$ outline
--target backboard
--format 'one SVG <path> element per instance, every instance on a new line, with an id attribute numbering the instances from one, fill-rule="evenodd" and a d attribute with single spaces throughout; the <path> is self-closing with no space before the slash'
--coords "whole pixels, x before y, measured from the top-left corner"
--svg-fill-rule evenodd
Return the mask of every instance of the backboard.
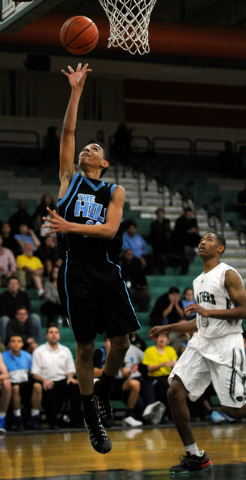
<path id="1" fill-rule="evenodd" d="M 66 0 L 36 0 L 22 1 L 4 0 L 0 0 L 0 34 L 3 33 L 6 35 L 10 35 L 20 30 L 37 18 L 37 17 L 54 8 L 59 4 L 64 2 Z"/>

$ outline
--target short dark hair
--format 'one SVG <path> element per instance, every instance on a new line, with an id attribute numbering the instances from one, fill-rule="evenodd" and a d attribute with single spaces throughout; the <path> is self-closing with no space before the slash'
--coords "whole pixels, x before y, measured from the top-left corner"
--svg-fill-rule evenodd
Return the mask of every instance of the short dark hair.
<path id="1" fill-rule="evenodd" d="M 13 281 L 13 279 L 18 281 L 20 285 L 20 283 L 19 278 L 16 276 L 13 275 L 11 276 L 7 279 L 7 286 L 12 279 Z"/>
<path id="2" fill-rule="evenodd" d="M 173 286 L 169 288 L 168 292 L 169 294 L 172 293 L 180 293 L 180 291 L 178 287 L 174 286 Z"/>
<path id="3" fill-rule="evenodd" d="M 46 333 L 47 334 L 50 328 L 55 328 L 59 331 L 60 331 L 58 327 L 56 326 L 58 325 L 54 325 L 50 324 L 51 325 L 47 326 L 45 334 Z"/>
<path id="4" fill-rule="evenodd" d="M 224 246 L 224 249 L 222 253 L 221 252 L 221 256 L 222 256 L 226 248 L 226 242 L 225 237 L 221 234 L 215 231 L 209 231 L 206 233 L 211 233 L 216 236 L 218 244 Z"/>

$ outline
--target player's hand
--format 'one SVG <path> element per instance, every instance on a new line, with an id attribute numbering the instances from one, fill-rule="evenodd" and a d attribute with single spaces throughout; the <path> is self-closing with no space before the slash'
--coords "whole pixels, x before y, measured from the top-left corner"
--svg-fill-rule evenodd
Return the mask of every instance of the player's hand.
<path id="1" fill-rule="evenodd" d="M 159 335 L 159 334 L 163 333 L 167 333 L 167 331 L 164 326 L 156 326 L 152 328 L 149 333 L 149 337 L 153 339 Z"/>
<path id="2" fill-rule="evenodd" d="M 88 69 L 88 65 L 87 63 L 82 67 L 82 63 L 79 63 L 76 69 L 76 71 L 70 66 L 67 67 L 69 71 L 69 73 L 64 70 L 60 71 L 68 78 L 71 88 L 75 89 L 77 88 L 81 90 L 82 91 L 87 75 L 87 73 L 93 71 L 90 69 Z"/>
<path id="3" fill-rule="evenodd" d="M 45 235 L 48 235 L 52 233 L 60 233 L 64 234 L 68 233 L 69 229 L 69 223 L 60 216 L 58 214 L 54 209 L 53 211 L 48 207 L 47 206 L 47 210 L 50 216 L 48 217 L 43 217 L 43 220 L 49 224 L 43 224 L 42 227 L 45 228 L 51 229 L 46 232 Z"/>
<path id="4" fill-rule="evenodd" d="M 197 313 L 206 318 L 209 317 L 209 310 L 207 310 L 202 307 L 198 304 L 191 304 L 185 309 L 185 313 L 187 316 L 193 313 Z"/>

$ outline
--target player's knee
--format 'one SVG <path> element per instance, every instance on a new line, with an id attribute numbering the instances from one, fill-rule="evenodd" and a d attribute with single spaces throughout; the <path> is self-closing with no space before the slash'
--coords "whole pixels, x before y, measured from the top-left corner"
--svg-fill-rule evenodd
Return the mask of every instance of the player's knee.
<path id="1" fill-rule="evenodd" d="M 110 339 L 111 341 L 111 348 L 121 351 L 127 352 L 130 346 L 130 340 L 128 335 L 123 335 L 125 336 L 117 336 Z"/>
<path id="2" fill-rule="evenodd" d="M 90 361 L 93 357 L 94 353 L 94 341 L 93 343 L 83 344 L 79 342 L 77 342 L 76 351 L 76 361 L 82 361 L 86 362 Z"/>
<path id="3" fill-rule="evenodd" d="M 171 402 L 180 401 L 184 398 L 186 398 L 187 395 L 179 382 L 173 380 L 167 392 L 167 395 L 169 403 Z"/>

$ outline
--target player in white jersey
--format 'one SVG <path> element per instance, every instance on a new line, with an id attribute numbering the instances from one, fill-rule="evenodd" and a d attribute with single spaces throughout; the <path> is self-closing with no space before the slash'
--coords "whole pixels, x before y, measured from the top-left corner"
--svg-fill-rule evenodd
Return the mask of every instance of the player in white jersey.
<path id="1" fill-rule="evenodd" d="M 171 467 L 170 474 L 181 474 L 201 470 L 213 465 L 204 451 L 199 451 L 191 429 L 189 412 L 186 401 L 187 396 L 194 401 L 201 396 L 211 381 L 220 400 L 222 411 L 227 415 L 236 419 L 246 418 L 246 375 L 243 370 L 245 357 L 242 330 L 242 319 L 246 317 L 246 294 L 242 279 L 238 272 L 232 267 L 219 260 L 226 246 L 224 237 L 216 233 L 209 232 L 204 235 L 198 246 L 198 254 L 203 261 L 204 271 L 193 281 L 195 304 L 190 304 L 186 310 L 186 316 L 196 312 L 196 319 L 185 322 L 163 326 L 158 326 L 151 329 L 149 337 L 153 338 L 160 333 L 174 332 L 179 333 L 188 332 L 194 334 L 189 342 L 187 347 L 173 369 L 169 379 L 170 386 L 168 392 L 168 398 L 174 422 L 186 450 L 186 454 L 178 465 Z"/>

